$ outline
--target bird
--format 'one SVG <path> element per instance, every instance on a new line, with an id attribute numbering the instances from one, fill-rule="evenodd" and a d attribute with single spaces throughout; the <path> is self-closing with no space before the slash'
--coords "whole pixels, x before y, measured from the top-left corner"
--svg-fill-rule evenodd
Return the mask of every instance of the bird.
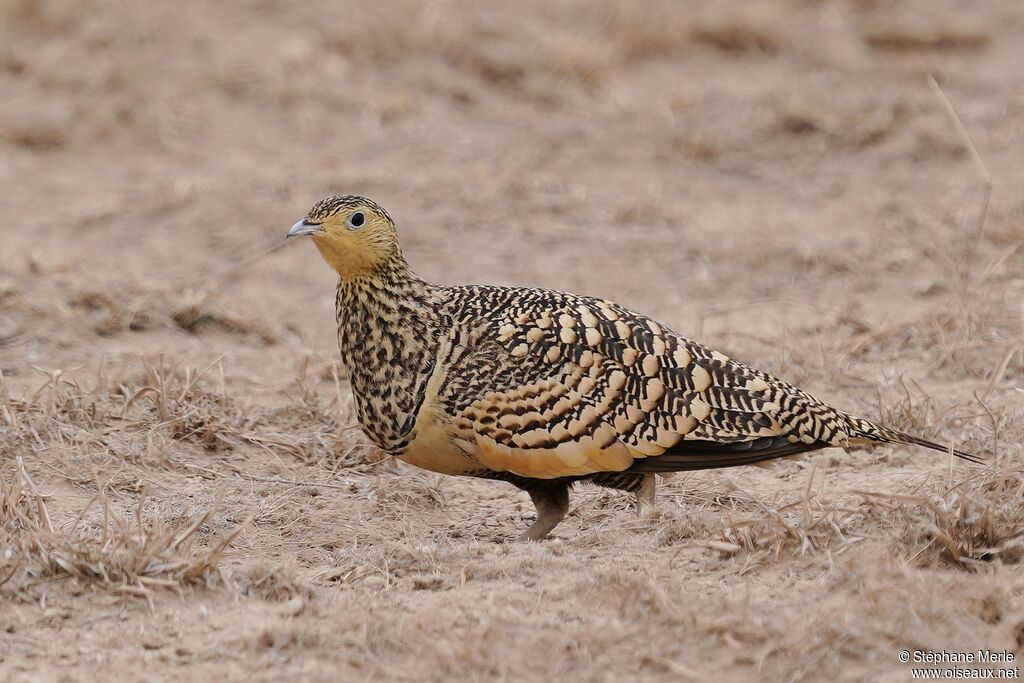
<path id="1" fill-rule="evenodd" d="M 404 256 L 393 219 L 383 207 L 364 196 L 340 195 L 322 199 L 286 235 L 308 236 L 338 277 L 335 301 L 339 350 L 350 380 L 359 424 L 367 437 L 381 452 L 433 472 L 509 482 L 528 494 L 536 509 L 536 521 L 518 538 L 535 541 L 546 537 L 568 514 L 570 488 L 579 481 L 633 493 L 641 500 L 653 501 L 656 474 L 760 464 L 821 449 L 885 443 L 921 446 L 979 463 L 980 457 L 837 410 L 797 387 L 678 334 L 665 325 L 609 300 L 540 288 L 481 285 L 436 286 L 416 276 Z"/>

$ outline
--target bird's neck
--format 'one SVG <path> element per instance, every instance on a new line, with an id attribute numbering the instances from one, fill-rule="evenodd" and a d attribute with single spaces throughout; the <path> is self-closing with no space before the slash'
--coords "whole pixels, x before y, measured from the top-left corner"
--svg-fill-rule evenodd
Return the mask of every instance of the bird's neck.
<path id="1" fill-rule="evenodd" d="M 370 269 L 365 270 L 354 275 L 340 276 L 337 292 L 339 305 L 343 305 L 350 310 L 365 310 L 371 313 L 386 313 L 397 306 L 401 308 L 403 303 L 414 307 L 421 303 L 430 301 L 438 288 L 418 277 L 400 256 Z"/>
<path id="2" fill-rule="evenodd" d="M 390 453 L 401 453 L 414 436 L 416 413 L 424 398 L 426 383 L 430 376 L 443 326 L 440 289 L 420 279 L 403 263 L 395 267 L 380 269 L 358 278 L 340 279 L 336 302 L 339 347 L 351 381 L 359 418 L 365 432 L 377 446 Z"/>

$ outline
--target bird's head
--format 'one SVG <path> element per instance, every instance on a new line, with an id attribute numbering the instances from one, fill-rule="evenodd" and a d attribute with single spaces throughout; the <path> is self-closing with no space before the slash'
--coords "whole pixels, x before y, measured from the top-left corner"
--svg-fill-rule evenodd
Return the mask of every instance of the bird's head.
<path id="1" fill-rule="evenodd" d="M 359 279 L 387 267 L 402 263 L 402 256 L 394 223 L 386 211 L 373 201 L 360 196 L 346 195 L 326 198 L 314 205 L 305 218 L 294 225 L 287 233 L 288 237 L 303 235 L 310 236 L 326 262 L 344 279 Z"/>

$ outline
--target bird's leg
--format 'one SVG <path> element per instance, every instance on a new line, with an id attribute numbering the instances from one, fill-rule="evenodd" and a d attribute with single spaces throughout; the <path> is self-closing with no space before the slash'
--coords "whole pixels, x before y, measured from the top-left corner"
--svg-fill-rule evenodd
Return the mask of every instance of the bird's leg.
<path id="1" fill-rule="evenodd" d="M 548 483 L 539 484 L 525 489 L 529 494 L 536 508 L 537 517 L 533 525 L 520 536 L 518 540 L 538 540 L 543 538 L 561 522 L 568 512 L 569 504 L 568 484 L 564 482 L 552 481 Z"/>
<path id="2" fill-rule="evenodd" d="M 649 506 L 653 508 L 655 503 L 656 483 L 656 475 L 652 473 L 647 473 L 642 475 L 642 483 L 635 491 L 637 506 L 637 515 L 641 514 L 645 505 Z"/>

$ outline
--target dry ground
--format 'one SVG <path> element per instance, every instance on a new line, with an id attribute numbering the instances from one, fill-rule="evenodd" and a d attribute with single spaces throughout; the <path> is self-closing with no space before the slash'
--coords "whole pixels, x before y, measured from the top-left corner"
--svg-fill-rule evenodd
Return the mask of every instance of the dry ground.
<path id="1" fill-rule="evenodd" d="M 486 2 L 186 2 L 5 0 L 0 11 L 0 673 L 3 680 L 353 680 L 750 680 L 910 680 L 899 649 L 1005 649 L 1024 657 L 1024 468 L 1022 461 L 1024 238 L 1024 10 L 1018 1 L 787 0 L 745 3 Z M 345 371 L 336 363 L 331 274 L 308 243 L 266 252 L 318 197 L 332 192 L 366 193 L 392 210 L 414 267 L 433 281 L 537 284 L 614 298 L 847 408 L 993 457 L 988 468 L 970 468 L 930 452 L 895 448 L 822 454 L 769 471 L 749 468 L 676 477 L 662 484 L 657 509 L 638 515 L 626 496 L 583 487 L 554 539 L 530 545 L 511 541 L 533 516 L 527 498 L 504 484 L 443 478 L 373 458 L 354 423 Z M 981 231 L 982 175 L 926 76 L 931 72 L 954 104 L 995 185 Z"/>

